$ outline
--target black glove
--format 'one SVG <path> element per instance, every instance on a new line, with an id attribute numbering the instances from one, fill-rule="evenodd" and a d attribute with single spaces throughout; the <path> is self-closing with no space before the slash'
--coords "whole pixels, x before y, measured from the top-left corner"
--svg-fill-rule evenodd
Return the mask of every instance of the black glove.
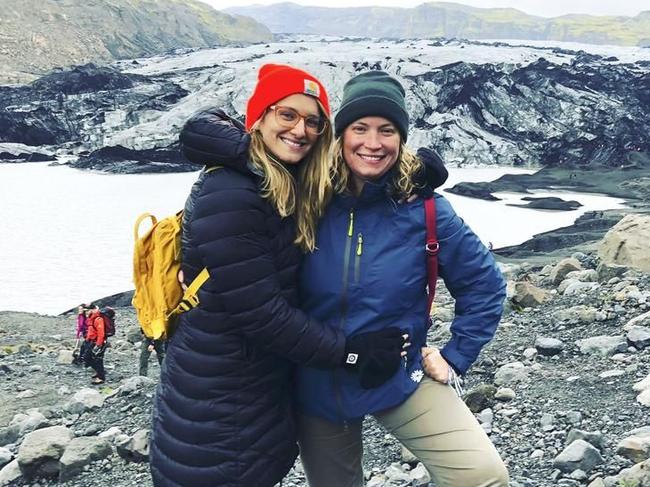
<path id="1" fill-rule="evenodd" d="M 424 171 L 416 174 L 415 181 L 418 188 L 417 192 L 418 196 L 426 198 L 432 196 L 433 190 L 443 185 L 446 181 L 448 177 L 448 172 L 444 165 L 444 162 L 436 151 L 425 147 L 422 147 L 417 150 L 417 155 L 423 163 L 424 167 Z"/>
<path id="2" fill-rule="evenodd" d="M 391 378 L 400 367 L 401 359 L 401 354 L 405 340 L 403 331 L 395 327 L 354 335 L 347 338 L 346 343 L 344 361 L 344 367 L 348 370 L 358 372 L 361 385 L 364 389 L 376 388 Z"/>

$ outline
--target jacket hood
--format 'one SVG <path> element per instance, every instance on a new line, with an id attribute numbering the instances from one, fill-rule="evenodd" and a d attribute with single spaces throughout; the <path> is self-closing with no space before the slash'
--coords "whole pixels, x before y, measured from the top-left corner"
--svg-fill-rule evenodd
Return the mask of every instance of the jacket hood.
<path id="1" fill-rule="evenodd" d="M 250 143 L 250 136 L 240 122 L 229 116 L 221 109 L 213 108 L 196 113 L 186 122 L 180 134 L 179 138 L 182 154 L 192 163 L 202 166 L 213 166 L 218 165 L 232 168 L 244 173 L 250 174 L 251 170 L 248 166 L 248 151 Z"/>

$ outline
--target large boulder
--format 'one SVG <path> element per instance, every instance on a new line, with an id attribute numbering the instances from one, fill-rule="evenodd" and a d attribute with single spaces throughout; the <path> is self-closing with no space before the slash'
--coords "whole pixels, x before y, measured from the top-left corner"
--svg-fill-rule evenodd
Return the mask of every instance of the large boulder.
<path id="1" fill-rule="evenodd" d="M 7 464 L 13 459 L 13 456 L 10 450 L 3 448 L 0 447 L 0 468 L 4 467 Z"/>
<path id="2" fill-rule="evenodd" d="M 495 373 L 494 383 L 499 386 L 504 385 L 508 385 L 525 382 L 529 379 L 529 370 L 522 362 L 513 362 L 501 366 Z"/>
<path id="3" fill-rule="evenodd" d="M 579 439 L 587 442 L 602 451 L 605 445 L 605 439 L 603 434 L 600 431 L 592 432 L 576 429 L 575 428 L 570 430 L 567 436 L 566 443 L 568 445 L 574 441 Z"/>
<path id="4" fill-rule="evenodd" d="M 603 459 L 598 449 L 584 440 L 578 439 L 569 444 L 553 461 L 554 467 L 565 473 L 570 473 L 579 469 L 585 472 L 589 472 L 597 465 L 602 463 Z"/>
<path id="5" fill-rule="evenodd" d="M 547 337 L 537 337 L 535 343 L 535 347 L 540 355 L 547 356 L 551 356 L 560 354 L 564 348 L 564 343 L 560 340 L 555 338 Z"/>
<path id="6" fill-rule="evenodd" d="M 1 469 L 0 470 L 0 487 L 5 486 L 14 485 L 14 481 L 18 480 L 22 475 L 19 465 L 17 460 L 13 460 L 8 464 Z"/>
<path id="7" fill-rule="evenodd" d="M 73 350 L 65 349 L 63 349 L 59 351 L 57 359 L 57 364 L 68 365 L 73 364 L 74 359 Z"/>
<path id="8" fill-rule="evenodd" d="M 621 277 L 629 270 L 628 267 L 622 265 L 610 264 L 610 265 L 600 262 L 597 268 L 598 278 L 599 282 L 607 282 L 612 279 Z"/>
<path id="9" fill-rule="evenodd" d="M 633 326 L 628 329 L 626 337 L 628 341 L 635 347 L 640 350 L 650 346 L 650 328 L 648 327 Z"/>
<path id="10" fill-rule="evenodd" d="M 74 439 L 69 443 L 60 459 L 60 463 L 59 482 L 65 482 L 81 472 L 85 467 L 94 461 L 104 459 L 112 454 L 111 445 L 107 439 L 96 437 L 80 437 Z"/>
<path id="11" fill-rule="evenodd" d="M 118 454 L 125 459 L 132 462 L 147 462 L 149 458 L 149 451 L 150 435 L 149 430 L 143 429 L 138 431 L 131 437 L 125 435 L 121 435 L 115 439 L 115 444 Z"/>
<path id="12" fill-rule="evenodd" d="M 111 395 L 127 396 L 134 395 L 138 395 L 147 391 L 153 387 L 156 383 L 156 381 L 148 377 L 140 376 L 133 376 L 123 380 L 119 388 L 116 389 Z"/>
<path id="13" fill-rule="evenodd" d="M 581 353 L 586 354 L 598 354 L 602 356 L 610 356 L 618 352 L 622 353 L 627 350 L 627 341 L 625 337 L 620 335 L 610 336 L 602 335 L 579 340 L 575 342 L 579 348 Z"/>
<path id="14" fill-rule="evenodd" d="M 23 436 L 35 430 L 49 426 L 51 424 L 43 414 L 36 410 L 31 410 L 26 413 L 28 414 L 19 413 L 14 416 L 7 427 L 0 429 L 0 445 L 15 443 Z"/>
<path id="15" fill-rule="evenodd" d="M 650 487 L 650 458 L 629 468 L 622 470 L 617 476 L 612 478 L 614 483 L 608 485 L 643 487 Z"/>
<path id="16" fill-rule="evenodd" d="M 635 462 L 641 462 L 650 459 L 650 426 L 645 426 L 647 427 L 638 428 L 630 432 L 629 435 L 618 443 L 616 453 Z"/>
<path id="17" fill-rule="evenodd" d="M 582 305 L 578 305 L 570 308 L 560 309 L 554 313 L 554 318 L 559 321 L 565 321 L 581 323 L 591 323 L 595 321 L 600 317 L 599 312 L 596 308 Z"/>
<path id="18" fill-rule="evenodd" d="M 573 258 L 566 258 L 561 261 L 555 266 L 551 272 L 550 278 L 555 286 L 559 285 L 567 276 L 570 272 L 582 270 L 582 265 L 577 259 Z"/>
<path id="19" fill-rule="evenodd" d="M 63 426 L 53 426 L 34 431 L 28 434 L 23 441 L 18 451 L 17 460 L 23 474 L 26 478 L 43 477 L 54 477 L 59 475 L 59 461 L 69 443 L 72 441 L 73 435 L 69 429 Z"/>
<path id="20" fill-rule="evenodd" d="M 650 373 L 648 376 L 633 385 L 633 390 L 640 392 L 647 390 L 650 390 Z"/>
<path id="21" fill-rule="evenodd" d="M 105 398 L 99 391 L 87 388 L 83 388 L 73 395 L 70 401 L 66 405 L 66 410 L 72 413 L 80 414 L 88 410 L 98 409 L 102 407 L 104 402 Z"/>
<path id="22" fill-rule="evenodd" d="M 522 281 L 515 283 L 512 298 L 513 302 L 523 307 L 532 307 L 539 306 L 550 298 L 550 294 L 528 282 Z"/>
<path id="23" fill-rule="evenodd" d="M 586 282 L 574 281 L 565 288 L 563 294 L 567 296 L 580 295 L 598 288 L 599 284 L 595 282 Z"/>
<path id="24" fill-rule="evenodd" d="M 482 383 L 476 386 L 466 393 L 463 398 L 467 406 L 472 412 L 477 413 L 494 405 L 495 395 L 497 388 L 490 384 Z"/>
<path id="25" fill-rule="evenodd" d="M 626 323 L 623 328 L 624 330 L 628 331 L 636 327 L 650 327 L 650 311 L 647 312 L 633 318 Z"/>
<path id="26" fill-rule="evenodd" d="M 628 266 L 646 272 L 650 272 L 650 250 L 648 243 L 650 239 L 650 216 L 634 214 L 629 214 L 609 230 L 599 245 L 598 254 L 602 262 L 606 264 L 614 264 Z"/>
<path id="27" fill-rule="evenodd" d="M 641 404 L 646 407 L 650 407 L 650 389 L 645 389 L 637 396 L 636 400 Z"/>

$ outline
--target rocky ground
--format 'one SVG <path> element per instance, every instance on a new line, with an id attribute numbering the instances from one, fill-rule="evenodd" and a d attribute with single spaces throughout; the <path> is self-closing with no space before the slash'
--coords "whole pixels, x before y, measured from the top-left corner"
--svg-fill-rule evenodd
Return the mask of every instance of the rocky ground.
<path id="1" fill-rule="evenodd" d="M 475 413 L 508 464 L 513 486 L 650 486 L 650 391 L 650 274 L 622 266 L 600 265 L 596 253 L 574 253 L 573 258 L 531 263 L 522 262 L 502 264 L 510 289 L 507 309 L 496 336 L 467 376 L 465 401 Z M 108 382 L 99 388 L 90 385 L 90 370 L 70 364 L 74 315 L 56 317 L 1 311 L 0 317 L 0 485 L 31 486 L 151 486 L 146 460 L 148 432 L 152 401 L 159 369 L 152 356 L 149 379 L 136 377 L 140 337 L 132 307 L 118 309 L 118 331 L 107 354 Z M 365 466 L 369 486 L 433 485 L 423 467 L 403 456 L 398 443 L 370 419 L 365 425 Z M 430 343 L 443 345 L 453 313 L 453 300 L 442 285 L 436 297 L 435 323 L 430 332 Z M 306 483 L 299 463 L 282 485 L 304 487 Z M 26 475 L 45 473 L 61 478 L 27 480 Z M 645 460 L 645 470 L 620 473 Z"/>

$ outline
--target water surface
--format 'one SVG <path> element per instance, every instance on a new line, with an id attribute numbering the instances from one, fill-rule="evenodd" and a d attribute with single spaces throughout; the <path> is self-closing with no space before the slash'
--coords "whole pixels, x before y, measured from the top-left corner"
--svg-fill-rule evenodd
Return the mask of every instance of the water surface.
<path id="1" fill-rule="evenodd" d="M 37 164 L 0 164 L 0 220 L 2 224 L 2 236 L 0 240 L 0 310 L 29 311 L 52 314 L 59 313 L 76 305 L 131 288 L 133 233 L 133 224 L 140 213 L 147 211 L 159 216 L 165 216 L 180 210 L 198 173 L 147 175 L 110 175 Z M 490 241 L 496 247 L 521 243 L 535 234 L 570 224 L 585 211 L 621 207 L 622 200 L 596 195 L 561 193 L 563 199 L 576 199 L 585 205 L 578 210 L 569 212 L 542 211 L 505 206 L 506 202 L 517 202 L 522 195 L 498 194 L 505 201 L 491 202 L 444 193 L 456 210 L 486 244 Z M 461 181 L 491 181 L 506 173 L 532 172 L 510 168 L 450 168 L 449 186 Z M 558 195 L 557 191 L 538 195 Z"/>

